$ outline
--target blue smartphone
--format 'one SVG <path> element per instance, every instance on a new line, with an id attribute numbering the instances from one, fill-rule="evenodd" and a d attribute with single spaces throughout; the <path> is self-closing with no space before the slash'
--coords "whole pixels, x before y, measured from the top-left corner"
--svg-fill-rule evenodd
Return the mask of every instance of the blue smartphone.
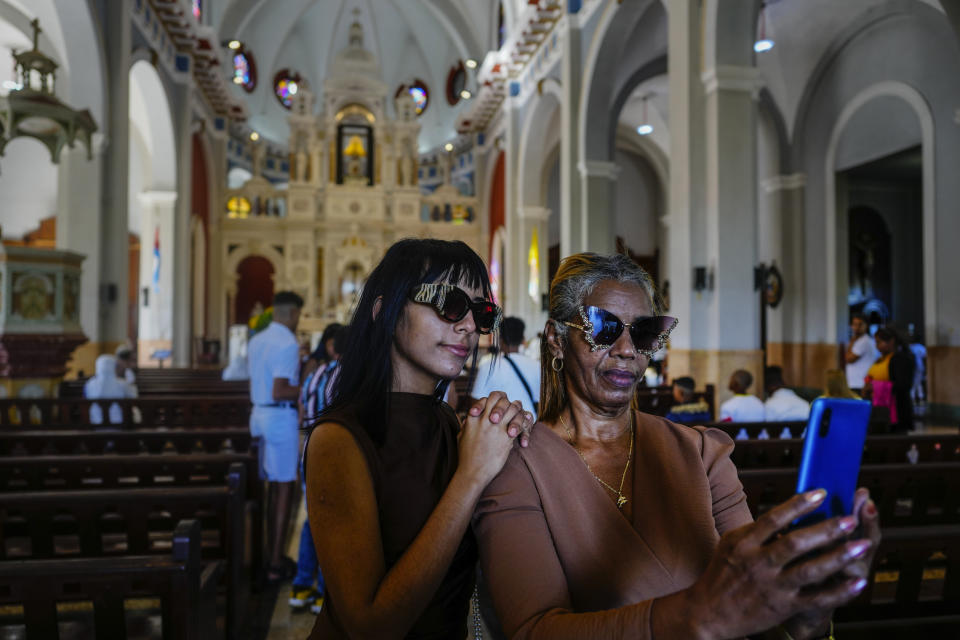
<path id="1" fill-rule="evenodd" d="M 794 526 L 807 526 L 836 516 L 851 515 L 853 508 L 853 500 L 871 412 L 871 405 L 869 401 L 835 398 L 819 398 L 813 401 L 806 429 L 804 446 L 797 484 L 797 493 L 823 488 L 828 492 L 826 498 L 815 511 L 797 520 Z"/>

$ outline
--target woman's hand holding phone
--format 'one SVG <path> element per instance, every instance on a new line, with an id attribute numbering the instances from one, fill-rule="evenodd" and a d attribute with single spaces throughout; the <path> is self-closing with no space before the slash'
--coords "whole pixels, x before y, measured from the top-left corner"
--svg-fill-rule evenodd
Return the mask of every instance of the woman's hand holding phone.
<path id="1" fill-rule="evenodd" d="M 840 582 L 859 579 L 868 580 L 873 562 L 881 539 L 881 534 L 878 511 L 866 488 L 861 487 L 855 492 L 853 515 L 857 524 L 852 534 L 857 538 L 845 544 L 845 548 L 849 551 L 865 547 L 865 551 L 858 555 L 852 557 L 836 576 Z M 784 629 L 795 639 L 824 636 L 829 628 L 829 622 L 833 615 L 834 607 L 815 607 L 797 614 L 783 623 Z"/>

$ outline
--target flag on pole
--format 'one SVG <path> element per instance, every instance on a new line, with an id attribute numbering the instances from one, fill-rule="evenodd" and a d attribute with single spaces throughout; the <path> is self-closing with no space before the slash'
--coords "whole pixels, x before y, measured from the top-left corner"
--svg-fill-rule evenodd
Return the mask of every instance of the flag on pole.
<path id="1" fill-rule="evenodd" d="M 155 234 L 153 250 L 153 274 L 152 279 L 154 292 L 159 294 L 160 266 L 160 244 L 159 225 L 155 229 Z"/>

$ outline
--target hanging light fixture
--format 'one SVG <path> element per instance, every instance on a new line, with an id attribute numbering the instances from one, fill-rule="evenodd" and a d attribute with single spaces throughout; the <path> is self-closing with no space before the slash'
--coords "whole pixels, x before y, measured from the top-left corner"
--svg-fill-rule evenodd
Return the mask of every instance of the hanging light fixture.
<path id="1" fill-rule="evenodd" d="M 774 42 L 767 34 L 766 16 L 765 12 L 766 8 L 766 2 L 762 2 L 759 14 L 759 33 L 754 45 L 755 52 L 760 53 L 771 50 L 774 46 Z"/>
<path id="2" fill-rule="evenodd" d="M 637 133 L 643 137 L 652 133 L 654 129 L 652 125 L 649 123 L 648 116 L 648 107 L 647 102 L 650 94 L 645 94 L 642 99 L 642 107 L 643 113 L 642 124 L 637 127 Z"/>
<path id="3" fill-rule="evenodd" d="M 97 126 L 88 110 L 76 110 L 59 100 L 55 93 L 57 63 L 38 50 L 38 42 L 40 30 L 39 22 L 36 18 L 31 24 L 34 29 L 32 50 L 21 53 L 13 52 L 17 82 L 4 86 L 11 91 L 6 97 L 0 97 L 0 156 L 11 139 L 22 136 L 34 137 L 49 149 L 54 163 L 58 163 L 63 146 L 73 147 L 78 138 L 87 148 L 88 159 L 92 157 L 91 136 L 97 130 Z"/>

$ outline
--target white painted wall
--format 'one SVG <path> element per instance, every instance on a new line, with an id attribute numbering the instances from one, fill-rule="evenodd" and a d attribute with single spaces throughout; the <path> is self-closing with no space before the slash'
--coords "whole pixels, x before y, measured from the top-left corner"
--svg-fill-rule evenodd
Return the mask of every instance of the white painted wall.
<path id="1" fill-rule="evenodd" d="M 15 139 L 8 144 L 0 161 L 0 223 L 3 237 L 20 239 L 24 234 L 37 228 L 41 219 L 57 214 L 58 166 L 52 163 L 49 150 L 37 140 L 23 137 Z"/>
<path id="2" fill-rule="evenodd" d="M 658 220 L 663 214 L 663 201 L 656 175 L 646 160 L 638 155 L 617 149 L 613 157 L 620 169 L 615 188 L 615 231 L 617 236 L 623 237 L 627 246 L 635 253 L 642 255 L 651 255 L 656 251 L 658 244 Z"/>

